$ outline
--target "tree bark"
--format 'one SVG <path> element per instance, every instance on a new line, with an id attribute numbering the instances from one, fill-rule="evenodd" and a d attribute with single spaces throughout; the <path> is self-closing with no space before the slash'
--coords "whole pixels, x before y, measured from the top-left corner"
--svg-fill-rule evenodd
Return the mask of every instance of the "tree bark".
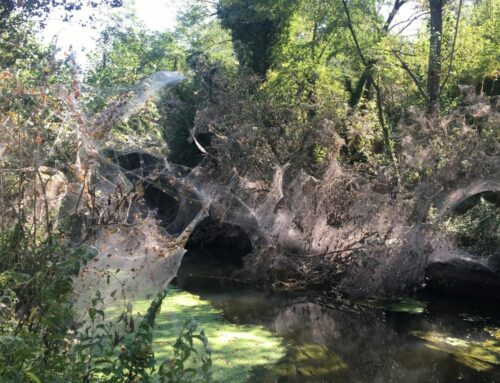
<path id="1" fill-rule="evenodd" d="M 365 67 L 359 79 L 356 84 L 356 87 L 350 92 L 349 105 L 352 109 L 355 109 L 359 103 L 363 95 L 363 92 L 368 88 L 372 81 L 372 76 L 375 68 L 376 60 L 371 60 L 366 63 Z"/>
<path id="2" fill-rule="evenodd" d="M 365 67 L 360 77 L 357 82 L 356 86 L 350 94 L 349 104 L 352 109 L 355 109 L 359 103 L 362 97 L 364 92 L 369 95 L 370 93 L 370 89 L 373 83 L 373 72 L 377 61 L 376 59 L 368 60 L 364 55 L 357 39 L 347 2 L 347 0 L 342 0 L 348 23 L 347 24 L 361 60 Z M 377 34 L 377 41 L 380 41 L 388 32 L 391 24 L 400 9 L 408 0 L 394 0 L 393 7 L 382 28 Z"/>
<path id="3" fill-rule="evenodd" d="M 441 85 L 441 73 L 442 59 L 441 55 L 442 45 L 442 29 L 443 25 L 442 21 L 444 0 L 429 0 L 430 10 L 430 29 L 428 75 L 428 82 L 427 86 L 428 94 L 428 99 L 427 112 L 430 117 L 437 117 L 439 114 Z"/>

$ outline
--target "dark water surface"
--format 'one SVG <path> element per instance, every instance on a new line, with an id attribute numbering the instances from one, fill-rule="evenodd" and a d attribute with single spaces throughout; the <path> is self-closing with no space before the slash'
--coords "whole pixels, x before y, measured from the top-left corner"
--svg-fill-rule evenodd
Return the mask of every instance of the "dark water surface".
<path id="1" fill-rule="evenodd" d="M 225 278 L 220 278 L 182 268 L 176 283 L 182 288 L 200 296 L 222 311 L 225 319 L 231 323 L 262 325 L 284 340 L 286 347 L 286 355 L 275 364 L 254 367 L 248 382 L 266 383 L 271 382 L 378 382 L 382 383 L 393 382 L 417 383 L 426 382 L 500 382 L 500 315 L 499 306 L 493 302 L 466 301 L 450 297 L 438 299 L 420 295 L 419 301 L 408 300 L 379 303 L 367 302 L 342 302 L 299 296 L 292 297 L 266 293 Z"/>

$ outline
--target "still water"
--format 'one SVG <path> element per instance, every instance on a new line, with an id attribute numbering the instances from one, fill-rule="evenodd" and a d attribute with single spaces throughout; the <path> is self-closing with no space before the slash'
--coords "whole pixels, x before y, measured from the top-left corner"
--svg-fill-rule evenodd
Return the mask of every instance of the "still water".
<path id="1" fill-rule="evenodd" d="M 500 313 L 496 305 L 486 302 L 467 302 L 456 299 L 430 299 L 426 297 L 388 302 L 343 302 L 296 296 L 292 297 L 266 293 L 224 278 L 214 278 L 188 272 L 180 275 L 165 308 L 167 313 L 173 306 L 172 299 L 194 299 L 185 315 L 194 316 L 202 327 L 208 327 L 207 336 L 214 345 L 214 381 L 219 382 L 315 382 L 319 383 L 366 382 L 419 382 L 500 382 Z"/>

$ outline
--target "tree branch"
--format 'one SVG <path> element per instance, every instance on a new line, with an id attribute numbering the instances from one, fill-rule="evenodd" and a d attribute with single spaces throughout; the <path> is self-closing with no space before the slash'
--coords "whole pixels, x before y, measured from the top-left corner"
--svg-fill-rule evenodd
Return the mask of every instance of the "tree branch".
<path id="1" fill-rule="evenodd" d="M 410 17 L 395 24 L 389 27 L 389 31 L 395 28 L 400 25 L 408 23 L 404 28 L 405 29 L 415 21 L 421 17 L 430 13 L 427 11 L 423 11 L 420 13 L 415 14 L 417 15 L 410 16 Z"/>
<path id="2" fill-rule="evenodd" d="M 418 89 L 420 94 L 425 101 L 427 99 L 427 95 L 422 85 L 415 74 L 413 72 L 409 67 L 407 63 L 403 61 L 398 52 L 394 51 L 391 51 L 400 63 L 401 68 L 404 69 L 413 81 Z"/>
<path id="3" fill-rule="evenodd" d="M 354 41 L 356 48 L 361 59 L 361 60 L 365 66 L 367 65 L 367 61 L 364 56 L 358 41 L 356 34 L 354 30 L 350 12 L 347 5 L 347 0 L 342 0 L 342 2 L 346 15 L 348 23 L 348 27 L 351 33 L 351 35 Z"/>
<path id="4" fill-rule="evenodd" d="M 384 32 L 388 32 L 390 27 L 390 25 L 395 17 L 400 8 L 408 1 L 406 0 L 395 0 L 394 5 L 393 3 L 393 8 L 386 21 L 384 25 L 383 30 Z"/>
<path id="5" fill-rule="evenodd" d="M 450 55 L 450 60 L 448 68 L 447 74 L 440 88 L 444 88 L 444 87 L 447 83 L 450 77 L 453 64 L 455 50 L 458 31 L 458 28 L 461 15 L 461 11 L 463 3 L 463 0 L 459 0 L 459 4 L 457 12 L 456 19 L 454 34 L 451 50 Z"/>

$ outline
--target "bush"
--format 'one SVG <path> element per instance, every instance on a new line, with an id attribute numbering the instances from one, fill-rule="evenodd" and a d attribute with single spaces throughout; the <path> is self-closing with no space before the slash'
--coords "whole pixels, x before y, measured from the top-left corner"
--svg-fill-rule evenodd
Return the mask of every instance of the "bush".
<path id="1" fill-rule="evenodd" d="M 500 247 L 500 207 L 480 197 L 476 204 L 469 208 L 461 215 L 457 214 L 452 217 L 447 225 L 447 229 L 453 236 L 457 244 L 471 252 L 480 255 L 489 256 L 494 254 Z"/>
<path id="2" fill-rule="evenodd" d="M 81 265 L 92 257 L 92 253 L 83 248 L 72 249 L 57 241 L 43 242 L 34 247 L 30 246 L 15 232 L 5 232 L 0 237 L 0 381 L 5 382 L 107 382 L 111 383 L 128 382 L 150 382 L 156 379 L 163 383 L 192 382 L 211 382 L 211 354 L 207 339 L 202 330 L 198 331 L 196 322 L 190 319 L 182 329 L 178 339 L 173 346 L 173 355 L 170 360 L 156 361 L 152 348 L 153 337 L 152 331 L 166 291 L 160 293 L 152 302 L 144 318 L 133 318 L 130 304 L 117 320 L 105 322 L 105 312 L 97 307 L 102 301 L 98 291 L 88 312 L 89 325 L 85 329 L 77 331 L 72 303 L 72 278 L 77 275 Z M 193 368 L 192 355 L 197 355 L 201 368 Z M 201 351 L 193 345 L 198 340 L 202 346 Z"/>

